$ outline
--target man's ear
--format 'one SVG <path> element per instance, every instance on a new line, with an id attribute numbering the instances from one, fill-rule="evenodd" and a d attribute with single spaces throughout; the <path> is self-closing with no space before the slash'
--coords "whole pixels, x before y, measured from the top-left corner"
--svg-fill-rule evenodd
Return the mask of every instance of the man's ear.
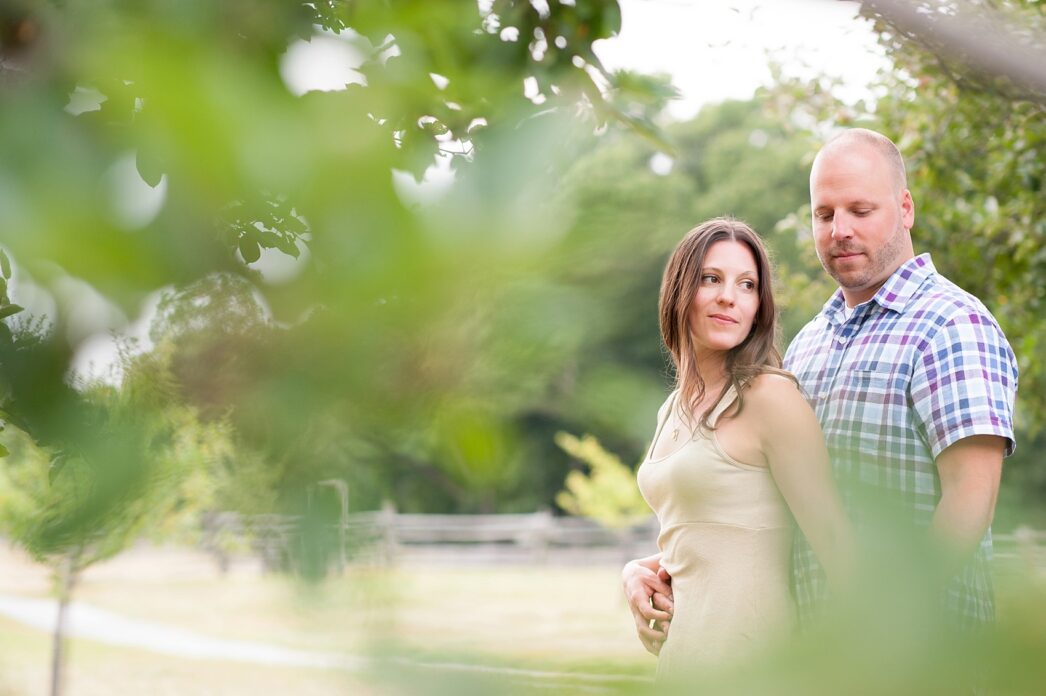
<path id="1" fill-rule="evenodd" d="M 902 220 L 903 226 L 906 230 L 910 230 L 914 226 L 915 212 L 915 208 L 914 201 L 908 189 L 904 189 L 902 193 L 901 204 Z"/>

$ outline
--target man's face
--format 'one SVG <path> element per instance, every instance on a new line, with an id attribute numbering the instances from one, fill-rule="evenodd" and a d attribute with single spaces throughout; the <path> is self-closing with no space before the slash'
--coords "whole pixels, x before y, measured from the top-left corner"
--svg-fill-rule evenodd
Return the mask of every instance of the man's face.
<path id="1" fill-rule="evenodd" d="M 818 155 L 811 173 L 811 200 L 813 235 L 818 256 L 825 269 L 839 284 L 849 305 L 853 306 L 870 299 L 892 273 L 905 261 L 914 255 L 908 231 L 914 222 L 914 207 L 909 191 L 902 189 L 886 159 L 868 144 L 849 142 L 830 145 Z"/>

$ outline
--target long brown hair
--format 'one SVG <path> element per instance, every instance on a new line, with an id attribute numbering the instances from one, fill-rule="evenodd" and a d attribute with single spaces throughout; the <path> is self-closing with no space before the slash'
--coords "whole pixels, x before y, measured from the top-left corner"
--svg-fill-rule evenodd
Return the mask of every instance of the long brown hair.
<path id="1" fill-rule="evenodd" d="M 710 429 L 709 415 L 732 385 L 738 390 L 737 408 L 731 412 L 733 417 L 743 409 L 743 387 L 749 379 L 766 371 L 793 377 L 780 369 L 781 356 L 777 346 L 778 333 L 777 314 L 772 291 L 771 268 L 768 254 L 761 239 L 746 223 L 730 218 L 713 218 L 691 230 L 678 244 L 666 264 L 659 297 L 659 313 L 662 338 L 673 360 L 682 414 L 689 421 L 705 394 L 705 383 L 696 366 L 694 347 L 689 325 L 689 310 L 699 287 L 702 265 L 710 247 L 719 241 L 732 241 L 744 244 L 751 250 L 757 265 L 759 305 L 751 331 L 744 341 L 727 352 L 725 366 L 728 378 L 719 395 L 701 416 L 700 425 Z"/>

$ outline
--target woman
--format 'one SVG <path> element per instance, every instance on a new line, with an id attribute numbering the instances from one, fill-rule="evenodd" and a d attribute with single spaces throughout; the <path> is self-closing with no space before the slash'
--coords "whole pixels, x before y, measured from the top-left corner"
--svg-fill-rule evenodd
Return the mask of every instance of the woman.
<path id="1" fill-rule="evenodd" d="M 636 612 L 637 601 L 630 595 L 642 642 L 659 657 L 658 679 L 701 666 L 737 663 L 791 629 L 795 613 L 790 597 L 789 582 L 793 517 L 826 567 L 831 583 L 843 582 L 851 572 L 852 536 L 832 481 L 826 449 L 818 423 L 792 376 L 780 369 L 780 354 L 775 344 L 777 328 L 768 257 L 761 240 L 747 225 L 732 219 L 713 219 L 692 230 L 677 246 L 666 266 L 659 301 L 661 333 L 676 368 L 677 386 L 661 408 L 654 439 L 637 475 L 640 489 L 660 520 L 659 554 L 630 563 L 623 573 L 627 594 L 641 593 L 645 602 L 654 591 L 673 596 L 670 629 L 648 619 L 669 619 L 656 594 L 655 605 Z"/>

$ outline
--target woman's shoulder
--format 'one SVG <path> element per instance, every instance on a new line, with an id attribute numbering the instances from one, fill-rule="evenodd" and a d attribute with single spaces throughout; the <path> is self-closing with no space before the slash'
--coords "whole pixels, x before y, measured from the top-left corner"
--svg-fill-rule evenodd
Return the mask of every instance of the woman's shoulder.
<path id="1" fill-rule="evenodd" d="M 658 411 L 658 419 L 659 421 L 663 420 L 674 403 L 678 396 L 679 389 L 677 387 L 668 395 Z"/>
<path id="2" fill-rule="evenodd" d="M 764 372 L 749 381 L 749 388 L 745 395 L 745 411 L 753 424 L 757 424 L 758 430 L 773 441 L 787 440 L 791 441 L 802 432 L 811 433 L 819 429 L 815 415 L 799 386 L 787 372 Z"/>
<path id="3" fill-rule="evenodd" d="M 746 381 L 745 398 L 746 402 L 752 405 L 755 410 L 772 412 L 785 407 L 792 407 L 799 402 L 806 403 L 801 391 L 795 379 L 787 372 L 763 372 Z"/>

